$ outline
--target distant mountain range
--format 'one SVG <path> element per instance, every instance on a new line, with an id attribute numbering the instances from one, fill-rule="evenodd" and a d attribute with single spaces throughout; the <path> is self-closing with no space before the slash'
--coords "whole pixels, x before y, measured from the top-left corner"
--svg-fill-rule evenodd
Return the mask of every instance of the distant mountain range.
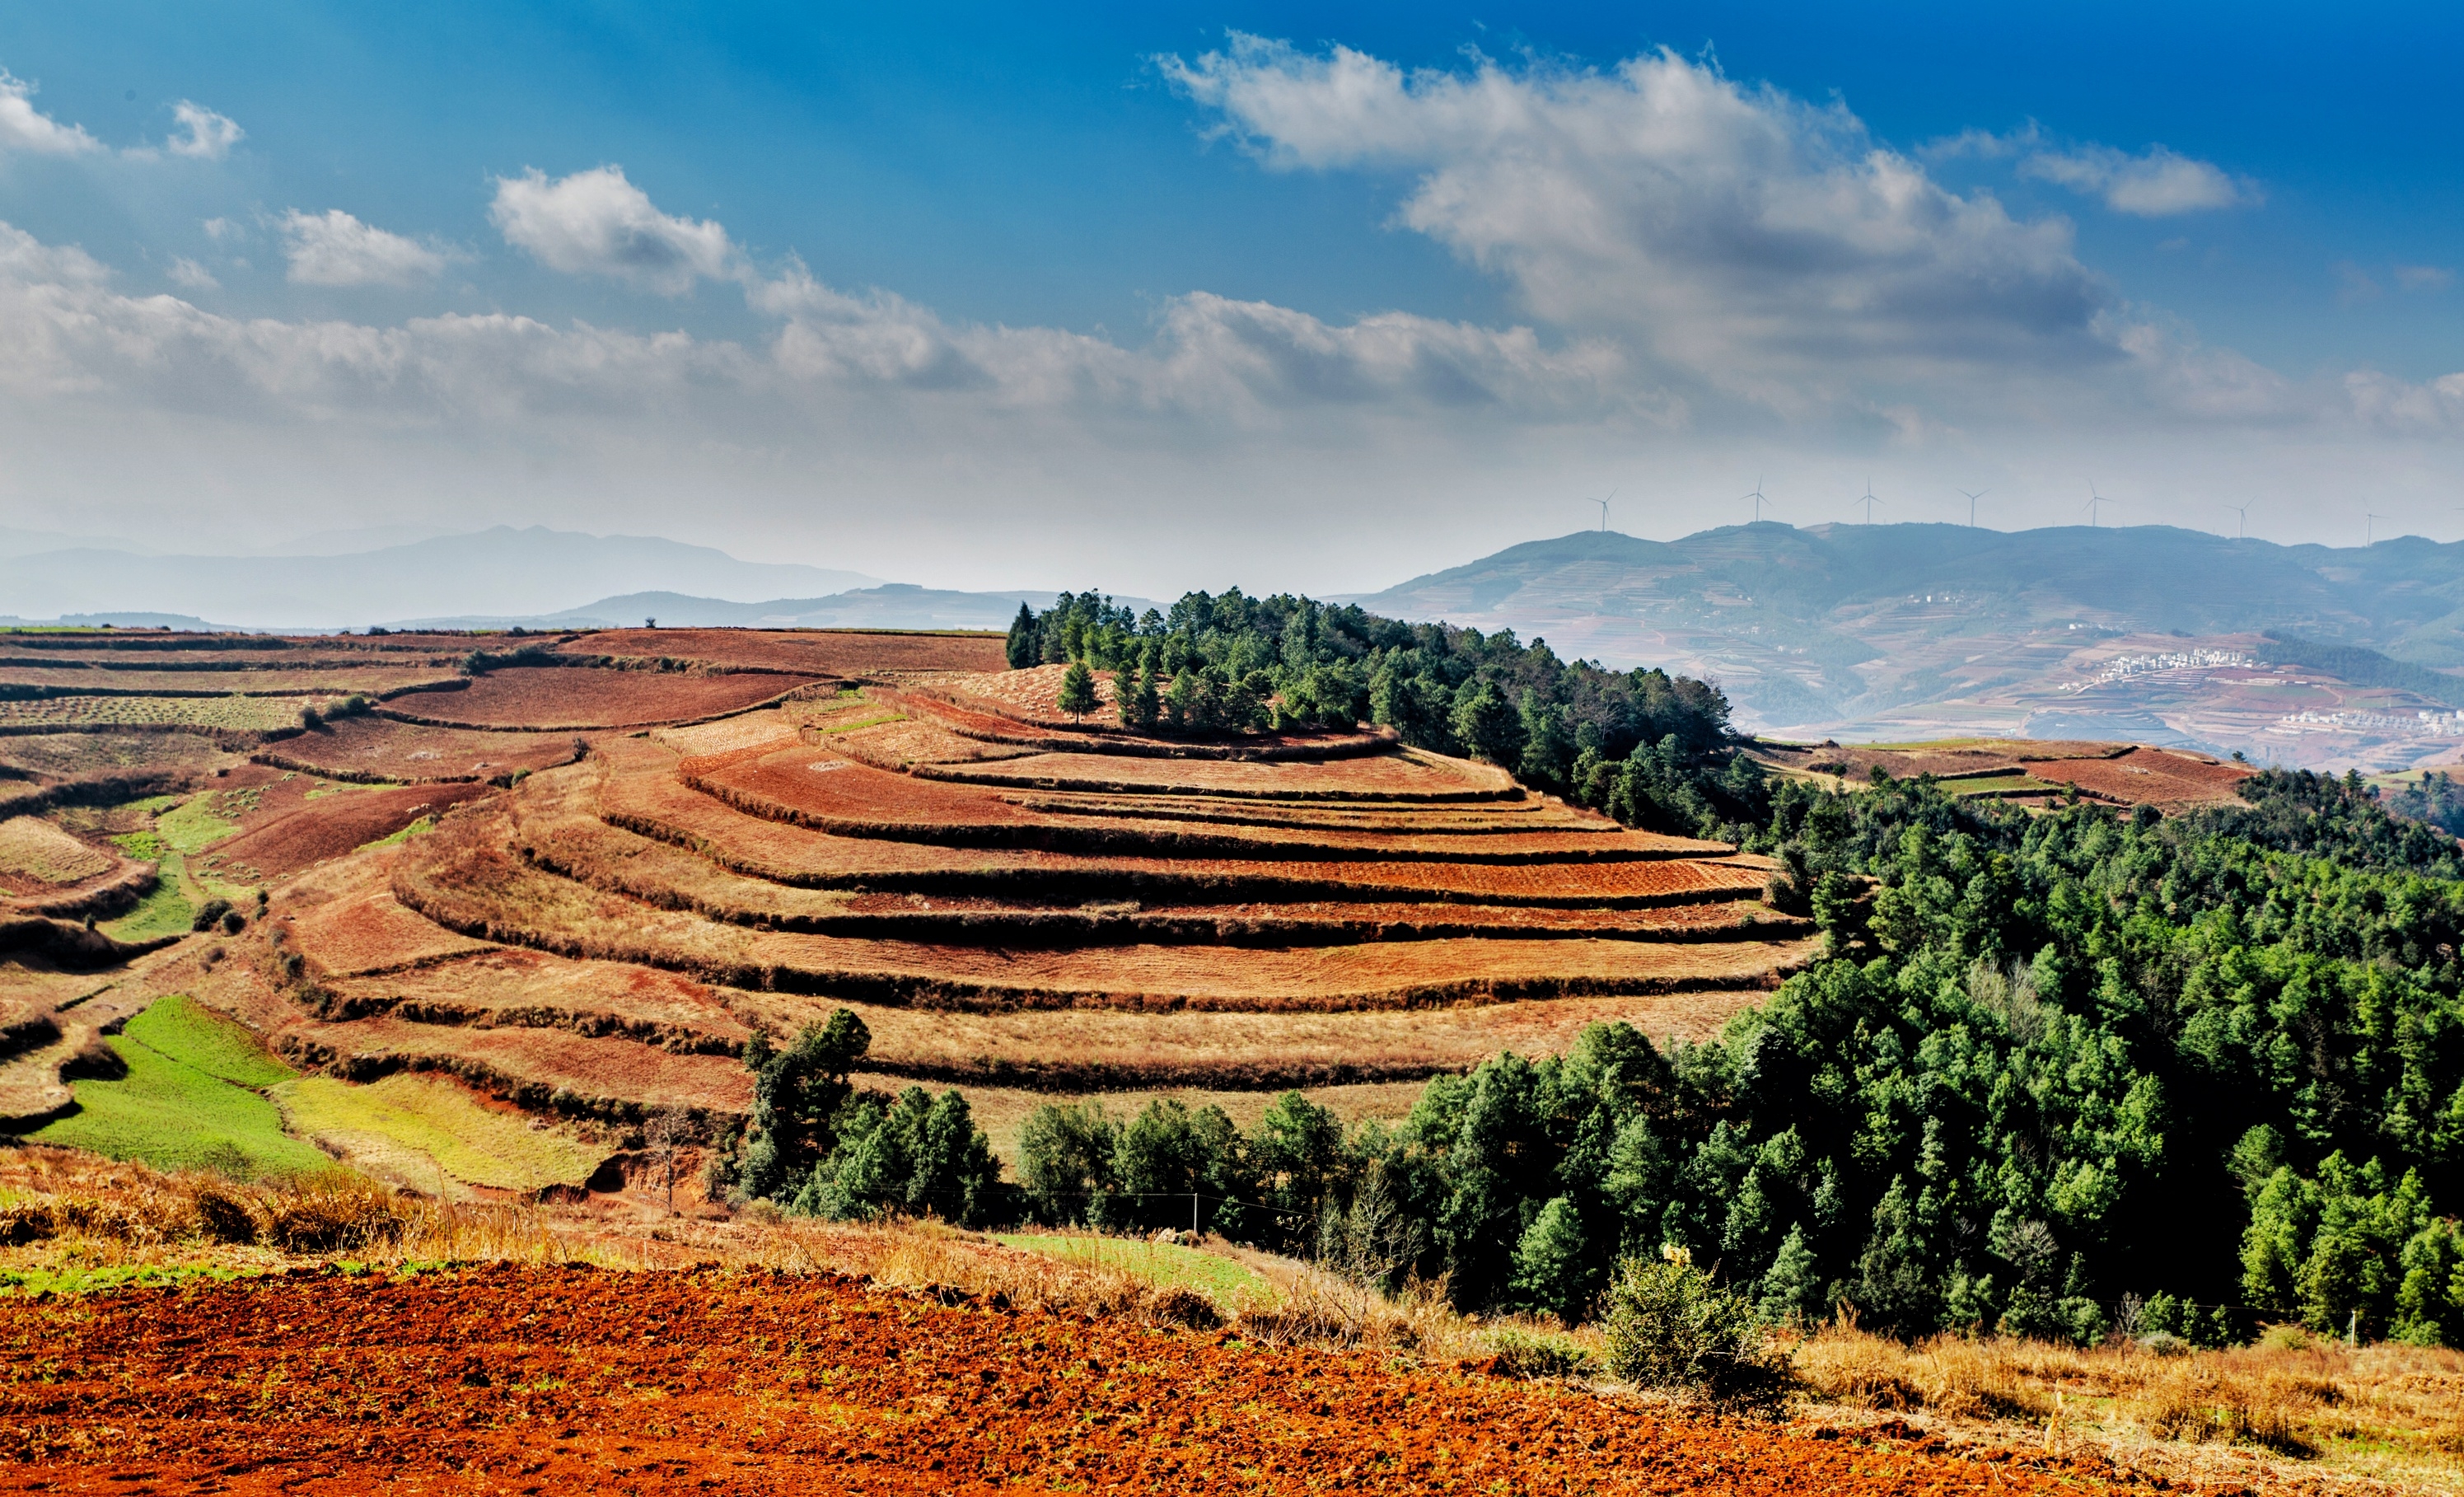
<path id="1" fill-rule="evenodd" d="M 500 527 L 471 534 L 435 537 L 339 554 L 223 556 L 154 555 L 92 545 L 37 550 L 41 538 L 11 531 L 0 550 L 0 606 L 26 620 L 77 614 L 134 621 L 140 614 L 185 615 L 240 627 L 324 629 L 363 627 L 399 619 L 455 614 L 523 617 L 575 609 L 576 602 L 663 588 L 720 600 L 812 598 L 879 585 L 880 580 L 855 571 L 741 561 L 720 550 L 657 539 Z"/>
<path id="2" fill-rule="evenodd" d="M 2299 711 L 2346 718 L 2417 715 L 2464 690 L 2437 671 L 2464 665 L 2464 546 L 2404 537 L 2359 549 L 2280 545 L 2164 527 L 2070 527 L 2007 532 L 1927 524 L 1788 526 L 1765 522 L 1708 530 L 1669 543 L 1595 530 L 1524 544 L 1355 600 L 1375 613 L 1545 637 L 1559 653 L 1621 666 L 1648 664 L 1719 679 L 1750 725 L 1865 737 L 1966 730 L 2277 747 L 2251 735 Z M 2160 673 L 2131 661 L 2195 649 L 2248 657 L 2283 680 L 2329 680 L 2367 691 L 2314 700 L 2248 679 L 2217 722 L 2197 721 L 2203 695 L 2167 704 L 2117 697 L 2115 683 Z"/>
<path id="3" fill-rule="evenodd" d="M 664 627 L 835 627 L 949 629 L 1006 629 L 1023 602 L 1038 609 L 1049 607 L 1057 596 L 1053 590 L 1023 589 L 1005 592 L 961 592 L 893 583 L 818 597 L 738 603 L 665 591 L 629 593 L 554 614 L 524 616 L 457 616 L 399 621 L 394 627 L 459 628 L 585 628 L 637 627 L 653 618 Z M 1143 609 L 1148 601 L 1124 598 L 1115 601 Z"/>

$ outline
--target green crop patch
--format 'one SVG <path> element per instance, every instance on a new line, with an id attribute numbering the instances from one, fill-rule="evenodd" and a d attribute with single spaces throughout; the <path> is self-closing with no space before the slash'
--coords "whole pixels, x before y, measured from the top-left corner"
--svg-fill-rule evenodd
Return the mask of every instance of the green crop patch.
<path id="1" fill-rule="evenodd" d="M 433 815 L 423 815 L 394 832 L 366 844 L 363 848 L 381 848 L 398 846 L 412 838 L 433 830 L 435 824 Z"/>
<path id="2" fill-rule="evenodd" d="M 125 1035 L 167 1057 L 218 1079 L 250 1089 L 262 1089 L 293 1078 L 298 1073 L 268 1053 L 252 1031 L 232 1019 L 182 994 L 162 999 L 127 1022 Z"/>
<path id="3" fill-rule="evenodd" d="M 1183 1288 L 1198 1291 L 1228 1309 L 1251 1300 L 1264 1301 L 1272 1297 L 1272 1290 L 1257 1273 L 1240 1263 L 1197 1248 L 1136 1239 L 1093 1235 L 1023 1234 L 995 1234 L 1003 1245 L 1051 1257 L 1081 1266 L 1125 1272 L 1163 1288 Z"/>
<path id="4" fill-rule="evenodd" d="M 489 1109 L 450 1081 L 404 1071 L 363 1087 L 319 1075 L 285 1082 L 271 1092 L 296 1134 L 343 1148 L 358 1161 L 416 1185 L 430 1184 L 437 1169 L 467 1184 L 523 1191 L 585 1181 L 607 1154 L 561 1128 L 535 1128 L 530 1118 Z"/>
<path id="5" fill-rule="evenodd" d="M 155 822 L 156 830 L 166 845 L 180 853 L 192 855 L 240 831 L 239 824 L 223 814 L 222 796 L 210 792 L 195 796 L 170 810 L 157 814 Z M 234 809 L 243 814 L 248 807 L 239 807 Z"/>
<path id="6" fill-rule="evenodd" d="M 77 1111 L 36 1131 L 33 1141 L 142 1161 L 163 1170 L 204 1169 L 242 1179 L 304 1177 L 337 1168 L 320 1150 L 282 1133 L 280 1112 L 265 1097 L 152 1047 L 141 1040 L 124 1035 L 109 1042 L 127 1066 L 127 1075 L 115 1081 L 86 1080 L 75 1084 Z M 177 1016 L 154 1031 L 160 1036 L 214 1064 L 228 1063 L 233 1056 L 219 1041 L 200 1045 L 190 1021 Z"/>
<path id="7" fill-rule="evenodd" d="M 178 855 L 161 848 L 158 841 L 152 853 L 132 852 L 133 856 L 148 857 L 158 864 L 157 885 L 129 914 L 100 925 L 104 933 L 121 941 L 136 942 L 189 932 L 198 908 L 186 892 L 183 861 Z M 130 835 L 153 841 L 150 833 Z M 130 839 L 114 839 L 126 848 Z"/>

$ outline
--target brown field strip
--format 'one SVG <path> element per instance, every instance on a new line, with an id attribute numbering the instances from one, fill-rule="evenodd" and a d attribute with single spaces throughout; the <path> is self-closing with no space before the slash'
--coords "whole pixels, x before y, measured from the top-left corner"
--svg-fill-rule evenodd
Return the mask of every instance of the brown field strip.
<path id="1" fill-rule="evenodd" d="M 402 1070 L 442 1072 L 529 1110 L 584 1116 L 635 1116 L 647 1107 L 678 1106 L 719 1116 L 739 1116 L 751 1106 L 751 1075 L 735 1056 L 671 1051 L 620 1037 L 595 1037 L 554 1026 L 495 1028 L 426 1024 L 387 1016 L 340 1022 L 301 1021 L 282 1028 L 273 1036 L 277 1050 L 294 1065 L 364 1082 Z"/>
<path id="2" fill-rule="evenodd" d="M 515 844 L 533 866 L 593 888 L 726 923 L 794 932 L 864 937 L 1009 945 L 1184 943 L 1332 944 L 1478 935 L 1540 937 L 1583 934 L 1628 939 L 1723 939 L 1759 921 L 1764 936 L 1809 931 L 1810 926 L 1743 900 L 1759 885 L 1759 869 L 1739 870 L 1733 887 L 1707 890 L 1705 902 L 1624 909 L 1489 906 L 1455 901 L 1318 901 L 1075 906 L 908 894 L 869 894 L 803 890 L 732 872 L 690 852 L 571 811 L 574 790 L 539 786 L 508 807 Z"/>
<path id="3" fill-rule="evenodd" d="M 253 756 L 261 762 L 343 780 L 396 782 L 507 782 L 516 774 L 568 762 L 576 756 L 577 740 L 571 733 L 526 734 L 419 725 L 383 717 L 349 717 L 280 741 Z"/>
<path id="4" fill-rule="evenodd" d="M 1591 1024 L 1629 1022 L 1657 1042 L 1712 1040 L 1734 1014 L 1769 997 L 1761 988 L 1730 987 L 1683 993 L 1449 1006 L 1412 1012 L 1128 1012 L 1080 1009 L 993 1014 L 932 1012 L 864 1005 L 768 993 L 734 995 L 737 1005 L 784 1033 L 824 1018 L 836 1006 L 854 1007 L 873 1036 L 864 1066 L 884 1075 L 926 1083 L 988 1085 L 1051 1093 L 1182 1087 L 1257 1091 L 1419 1080 L 1465 1070 L 1504 1049 L 1533 1057 L 1563 1053 Z"/>
<path id="5" fill-rule="evenodd" d="M 1251 900 L 1436 899 L 1519 905 L 1587 905 L 1625 908 L 1728 897 L 1762 885 L 1768 870 L 1753 860 L 1661 860 L 1583 865 L 1463 866 L 1441 863 L 1253 861 L 1077 856 L 1023 849 L 970 848 L 836 836 L 752 816 L 681 786 L 643 757 L 637 744 L 607 745 L 612 771 L 601 789 L 600 815 L 615 826 L 684 848 L 726 869 L 757 878 L 802 888 L 875 890 L 1054 900 L 1128 897 L 1216 902 Z"/>
<path id="6" fill-rule="evenodd" d="M 667 628 L 587 632 L 558 647 L 561 653 L 651 660 L 664 658 L 717 667 L 753 668 L 851 679 L 886 671 L 998 671 L 1004 664 L 1004 639 L 999 634 L 804 629 Z"/>
<path id="7" fill-rule="evenodd" d="M 878 770 L 822 749 L 801 746 L 759 756 L 683 761 L 681 782 L 750 814 L 840 836 L 1099 855 L 1160 856 L 1176 859 L 1312 859 L 1350 853 L 1385 861 L 1426 860 L 1460 864 L 1635 860 L 1726 853 L 1725 846 L 1626 830 L 1612 824 L 1464 834 L 1285 828 L 1269 825 L 1207 824 L 1207 830 L 1172 821 L 1045 815 L 984 791 Z"/>
<path id="8" fill-rule="evenodd" d="M 591 731 L 684 723 L 739 712 L 821 682 L 825 677 L 766 673 L 695 674 L 584 667 L 507 667 L 474 678 L 467 690 L 419 693 L 378 710 L 401 722 L 539 732 Z"/>
<path id="9" fill-rule="evenodd" d="M 2022 762 L 2027 774 L 2057 785 L 2076 784 L 2082 792 L 2126 804 L 2149 803 L 2161 805 L 2219 804 L 2235 803 L 2234 787 L 2255 769 L 2141 746 L 2117 755 L 2088 759 L 2031 760 Z"/>
<path id="10" fill-rule="evenodd" d="M 936 679 L 902 679 L 896 687 L 883 685 L 867 689 L 876 699 L 917 716 L 935 719 L 955 736 L 1074 755 L 1221 761 L 1311 762 L 1391 752 L 1397 742 L 1389 729 L 1364 729 L 1349 733 L 1329 732 L 1253 733 L 1226 738 L 1151 737 L 1086 727 L 1041 726 L 969 705 L 969 699 L 950 693 Z"/>
<path id="11" fill-rule="evenodd" d="M 0 669 L 0 685 L 39 688 L 64 694 L 126 695 L 187 697 L 235 695 L 340 697 L 357 694 L 372 697 L 416 689 L 456 678 L 451 668 L 372 669 L 361 662 L 344 669 L 256 667 L 216 671 L 145 671 L 82 668 Z"/>
<path id="12" fill-rule="evenodd" d="M 1184 794 L 1287 801 L 1361 801 L 1435 804 L 1522 800 L 1525 793 L 1507 777 L 1485 766 L 1401 750 L 1305 763 L 1185 759 L 1144 759 L 1121 756 L 1044 752 L 992 762 L 988 767 L 969 764 L 918 764 L 918 776 L 1015 789 L 1081 791 L 1114 795 Z"/>
<path id="13" fill-rule="evenodd" d="M 1241 1008 L 1405 1007 L 1477 999 L 1490 1001 L 1608 992 L 1630 993 L 1758 982 L 1803 960 L 1814 945 L 1806 938 L 1681 944 L 1575 937 L 1552 940 L 1457 938 L 1289 949 L 1133 945 L 1088 950 L 1011 949 L 750 930 L 645 905 L 533 869 L 508 848 L 501 822 L 462 816 L 408 845 L 395 869 L 396 899 L 441 925 L 473 936 L 570 956 L 657 966 L 730 986 L 860 997 L 877 1002 L 941 1006 L 1102 1004 Z"/>
<path id="14" fill-rule="evenodd" d="M 320 1003 L 316 1017 L 335 1021 L 388 1016 L 428 1025 L 561 1029 L 590 1037 L 620 1037 L 679 1053 L 736 1054 L 751 1032 L 708 985 L 672 973 L 635 965 L 569 959 L 528 950 L 495 947 L 379 976 L 339 979 L 325 985 L 332 996 Z"/>

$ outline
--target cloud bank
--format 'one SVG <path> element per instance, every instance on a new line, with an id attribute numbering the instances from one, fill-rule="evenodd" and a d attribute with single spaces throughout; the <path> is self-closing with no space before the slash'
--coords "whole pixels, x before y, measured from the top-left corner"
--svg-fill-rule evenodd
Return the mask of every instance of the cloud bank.
<path id="1" fill-rule="evenodd" d="M 1947 187 L 1928 165 L 1960 153 L 1996 159 L 2135 217 L 2255 206 L 2256 188 L 2190 157 L 1980 135 L 1912 154 L 1881 142 L 1840 103 L 1815 104 L 1663 52 L 1596 70 L 1476 60 L 1456 71 L 1410 71 L 1363 53 L 1236 37 L 1223 50 L 1156 63 L 1212 133 L 1272 171 L 1401 176 L 1392 220 L 1498 281 L 1513 312 L 1502 326 L 1393 309 L 1337 318 L 1193 288 L 1158 298 L 1142 337 L 953 319 L 887 289 L 838 287 L 795 258 L 761 263 L 718 221 L 668 213 L 617 165 L 495 178 L 486 210 L 503 247 L 473 250 L 373 226 L 341 209 L 288 210 L 275 224 L 292 283 L 426 294 L 458 262 L 507 255 L 641 295 L 646 328 L 552 322 L 511 309 L 439 312 L 391 322 L 218 314 L 174 295 L 137 296 L 84 251 L 0 224 L 0 385 L 18 406 L 0 425 L 57 445 L 85 429 L 145 425 L 164 454 L 222 451 L 302 505 L 374 470 L 427 474 L 493 517 L 573 520 L 573 512 L 503 510 L 506 498 L 576 484 L 639 529 L 731 510 L 913 536 L 943 514 L 967 543 L 1023 557 L 1065 544 L 1036 515 L 1137 515 L 1104 543 L 1141 557 L 1141 534 L 1209 559 L 1271 544 L 1270 514 L 1332 537 L 1364 527 L 1441 561 L 1488 523 L 1531 532 L 1498 496 L 1647 472 L 1664 489 L 1711 467 L 1833 473 L 1838 484 L 1946 463 L 2008 497 L 2029 487 L 2013 463 L 2077 464 L 2082 447 L 2162 455 L 2183 472 L 2202 452 L 2289 482 L 2283 451 L 2327 466 L 2398 443 L 2419 482 L 2458 472 L 2464 375 L 2413 383 L 2365 368 L 2289 378 L 2125 298 L 2083 259 L 2067 217 L 2015 213 L 1989 189 Z M 36 113 L 13 77 L 0 85 L 0 148 L 48 128 L 53 155 L 101 149 Z M 734 336 L 654 329 L 669 301 L 702 290 L 743 302 Z M 198 109 L 168 150 L 212 158 L 243 137 L 225 117 Z M 215 291 L 214 268 L 173 256 L 164 274 L 179 288 Z M 106 459 L 62 447 L 34 472 L 74 473 Z M 2390 270 L 2400 285 L 2436 292 L 2443 271 Z M 1692 529 L 1718 515 L 1673 510 L 1664 529 Z M 227 247 L 242 231 L 218 216 L 207 237 Z"/>

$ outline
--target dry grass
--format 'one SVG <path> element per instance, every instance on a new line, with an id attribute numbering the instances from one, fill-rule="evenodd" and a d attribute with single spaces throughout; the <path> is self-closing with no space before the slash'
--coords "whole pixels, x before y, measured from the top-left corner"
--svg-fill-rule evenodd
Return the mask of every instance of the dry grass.
<path id="1" fill-rule="evenodd" d="M 2247 1348 L 2166 1354 L 2127 1342 L 2091 1349 L 2003 1339 L 1936 1338 L 1911 1345 L 1836 1325 L 1797 1344 L 1793 1361 L 1814 1398 L 1847 1409 L 1938 1416 L 1948 1432 L 1987 1442 L 2102 1449 L 2123 1465 L 2172 1477 L 2211 1481 L 2233 1477 L 2274 1489 L 2464 1491 L 2464 1353 L 2380 1344 L 2358 1349 L 2290 1335 Z"/>

